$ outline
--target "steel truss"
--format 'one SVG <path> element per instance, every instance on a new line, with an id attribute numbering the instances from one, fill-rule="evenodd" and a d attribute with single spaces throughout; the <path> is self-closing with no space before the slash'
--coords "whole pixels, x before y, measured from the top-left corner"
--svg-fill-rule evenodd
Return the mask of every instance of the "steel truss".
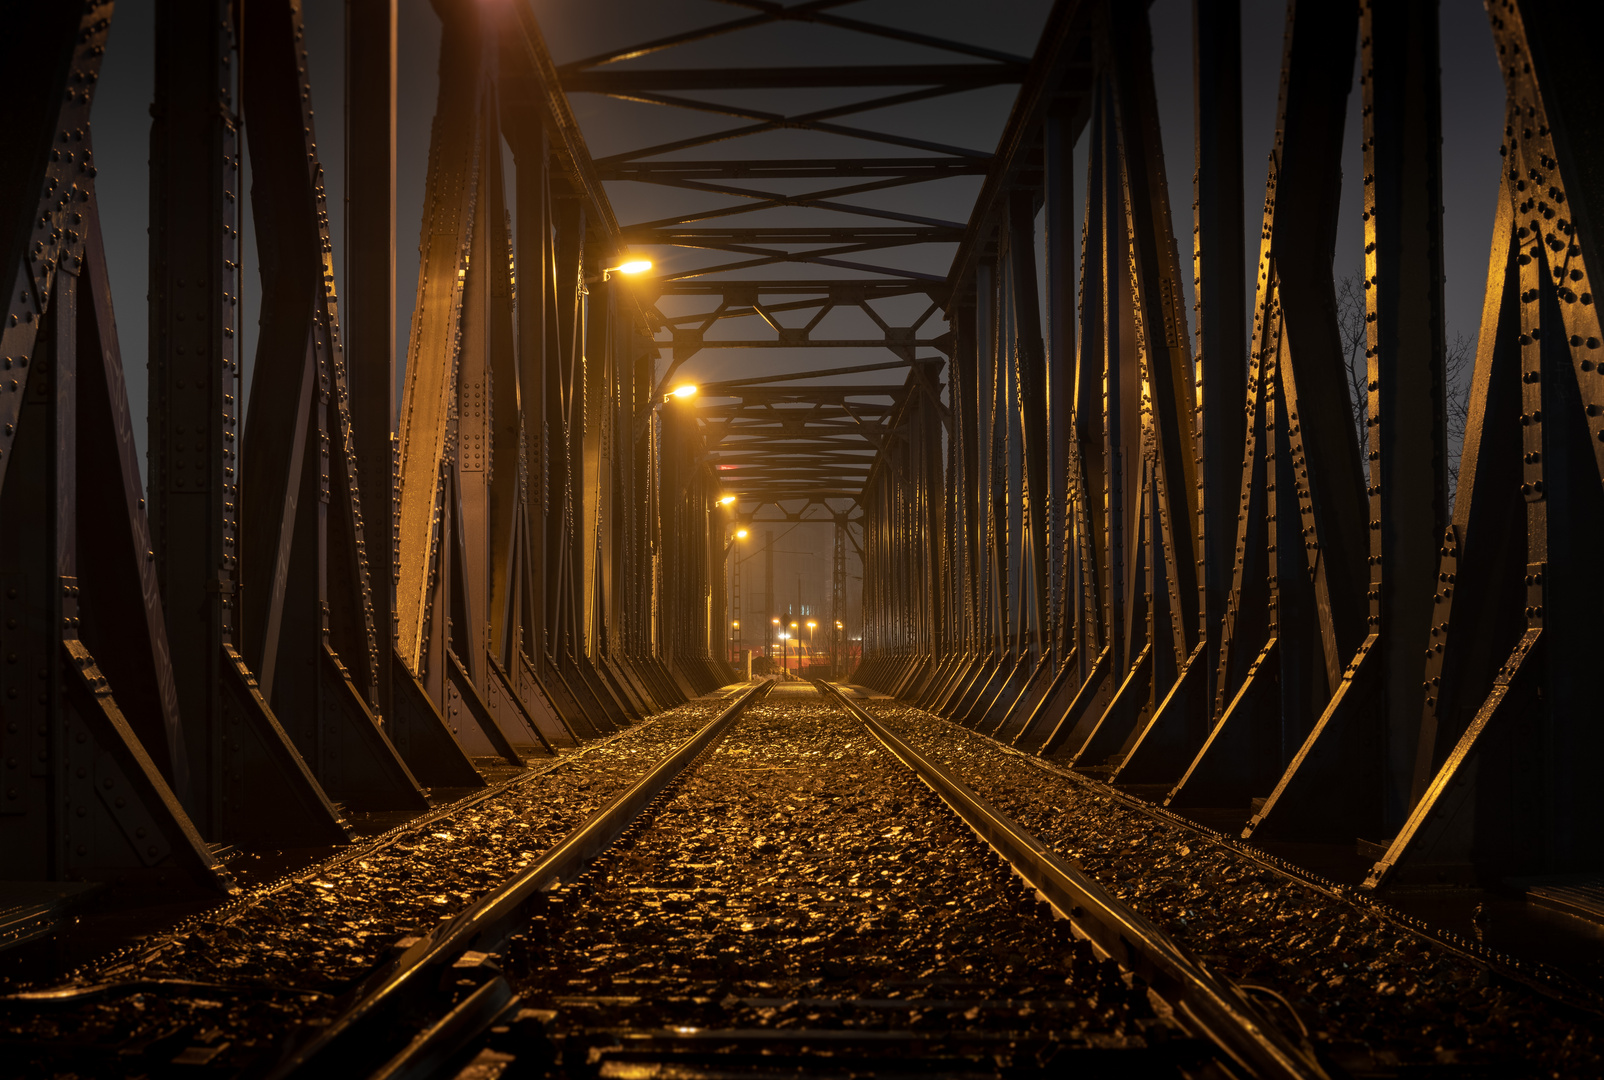
<path id="1" fill-rule="evenodd" d="M 1604 195 L 1587 162 L 1600 137 L 1598 72 L 1574 64 L 1575 11 L 1513 0 L 1490 3 L 1491 38 L 1507 83 L 1504 167 L 1457 497 L 1446 500 L 1440 95 L 1435 4 L 1289 4 L 1275 144 L 1268 171 L 1251 328 L 1242 326 L 1240 16 L 1233 0 L 1195 3 L 1195 339 L 1189 339 L 1158 131 L 1148 26 L 1142 5 L 1059 3 L 1052 13 L 947 283 L 953 347 L 945 442 L 933 409 L 905 400 L 909 438 L 882 450 L 865 486 L 865 659 L 856 679 L 1178 807 L 1236 808 L 1251 839 L 1381 844 L 1369 887 L 1595 871 L 1604 864 L 1598 785 L 1600 666 L 1590 661 L 1604 580 L 1587 548 L 1604 523 L 1604 360 L 1588 262 L 1599 259 L 1591 218 Z M 1369 425 L 1363 446 L 1353 436 L 1331 277 L 1344 119 L 1357 54 L 1363 118 L 1365 262 Z M 1081 138 L 1088 147 L 1082 236 L 1072 237 L 1070 148 Z M 1037 244 L 1045 234 L 1047 312 L 1036 311 Z M 1079 257 L 1079 301 L 1067 285 Z"/>
<path id="2" fill-rule="evenodd" d="M 330 236 L 299 0 L 162 0 L 157 9 L 157 84 L 151 135 L 150 486 L 142 492 L 101 238 L 89 116 L 112 21 L 111 3 L 29 5 L 6 56 L 26 90 L 3 103 L 13 140 L 0 171 L 7 298 L 0 331 L 0 704 L 0 846 L 8 880 L 115 880 L 161 888 L 232 889 L 213 852 L 222 844 L 325 845 L 350 839 L 344 810 L 423 810 L 428 789 L 483 786 L 477 762 L 523 760 L 623 726 L 731 680 L 721 638 L 716 481 L 697 427 L 663 406 L 654 383 L 651 313 L 603 273 L 624 242 L 528 6 L 442 2 L 441 91 L 431 143 L 420 280 L 399 417 L 394 415 L 395 2 L 352 0 L 348 48 L 351 211 L 347 237 Z M 241 408 L 241 214 L 254 214 L 263 305 L 248 411 Z M 343 313 L 334 289 L 333 250 L 347 242 L 350 293 Z M 241 139 L 249 140 L 253 190 L 241 190 Z"/>
<path id="3" fill-rule="evenodd" d="M 1604 341 L 1590 285 L 1600 75 L 1572 55 L 1593 12 L 1495 0 L 1489 22 L 1508 90 L 1502 184 L 1457 497 L 1446 500 L 1438 31 L 1430 3 L 1291 5 L 1249 326 L 1244 325 L 1239 17 L 1233 0 L 1196 0 L 1195 339 L 1191 338 L 1159 137 L 1147 16 L 1141 5 L 1060 0 L 1029 59 L 853 19 L 824 4 L 765 6 L 727 22 L 556 67 L 528 5 L 442 0 L 441 92 L 432 133 L 421 270 L 399 413 L 394 414 L 394 0 L 351 0 L 348 175 L 358 188 L 345 237 L 330 236 L 299 0 L 160 0 L 151 150 L 150 483 L 142 492 L 101 236 L 90 118 L 112 4 L 26 4 L 7 32 L 9 152 L 0 162 L 6 296 L 0 318 L 0 848 L 9 878 L 227 890 L 218 844 L 330 845 L 350 838 L 343 809 L 421 809 L 429 789 L 483 785 L 475 760 L 514 763 L 617 728 L 727 681 L 722 496 L 738 495 L 736 519 L 834 522 L 832 621 L 842 621 L 848 545 L 864 565 L 861 681 L 1178 806 L 1237 807 L 1250 838 L 1382 843 L 1371 886 L 1600 870 L 1596 626 L 1604 576 L 1589 542 L 1604 531 Z M 939 49 L 959 59 L 920 65 L 690 69 L 609 64 L 786 19 Z M 1344 117 L 1356 55 L 1362 71 L 1369 427 L 1362 447 L 1351 429 L 1330 273 Z M 854 113 L 1013 83 L 1020 95 L 994 154 L 857 125 Z M 733 128 L 592 160 L 565 95 L 582 92 L 730 116 Z M 709 383 L 692 402 L 664 397 L 677 370 L 704 349 L 879 349 L 880 355 Z M 786 128 L 833 134 L 896 149 L 830 161 L 666 156 Z M 985 176 L 968 223 L 920 217 L 857 197 L 955 176 Z M 603 185 L 626 180 L 731 199 L 712 209 L 621 225 Z M 264 308 L 247 411 L 239 352 L 242 215 L 255 219 Z M 857 104 L 788 113 L 711 102 L 703 89 L 865 89 Z M 632 286 L 607 272 L 631 246 L 684 255 L 674 271 Z M 889 252 L 956 242 L 946 275 L 905 270 Z M 728 219 L 783 207 L 821 222 L 746 228 Z M 875 330 L 842 338 L 820 328 L 851 311 Z M 331 266 L 343 242 L 350 286 L 342 309 Z M 1083 189 L 1069 167 L 1077 140 L 1089 148 Z M 249 141 L 254 189 L 241 191 L 241 137 Z M 920 315 L 891 320 L 884 305 L 912 297 Z"/>

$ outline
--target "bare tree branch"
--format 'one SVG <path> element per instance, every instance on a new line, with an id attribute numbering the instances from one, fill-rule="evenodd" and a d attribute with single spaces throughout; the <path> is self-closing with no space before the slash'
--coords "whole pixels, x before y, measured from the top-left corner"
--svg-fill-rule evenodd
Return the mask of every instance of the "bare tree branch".
<path id="1" fill-rule="evenodd" d="M 1370 465 L 1368 451 L 1368 384 L 1366 306 L 1362 275 L 1356 272 L 1338 280 L 1336 292 L 1339 331 L 1346 361 L 1351 408 L 1367 485 L 1370 480 Z M 1445 368 L 1448 500 L 1451 506 L 1456 490 L 1462 445 L 1468 419 L 1468 392 L 1474 365 L 1474 341 L 1462 334 L 1455 334 L 1446 351 Z"/>

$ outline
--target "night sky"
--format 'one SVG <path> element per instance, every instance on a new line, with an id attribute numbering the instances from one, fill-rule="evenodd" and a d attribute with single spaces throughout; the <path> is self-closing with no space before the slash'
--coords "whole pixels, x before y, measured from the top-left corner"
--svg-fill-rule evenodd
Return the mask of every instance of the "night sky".
<path id="1" fill-rule="evenodd" d="M 138 440 L 144 444 L 149 110 L 153 84 L 153 0 L 119 0 L 97 96 L 93 132 L 110 273 Z M 1484 10 L 1476 0 L 1443 0 L 1441 11 L 1448 339 L 1477 336 L 1496 191 L 1503 96 Z M 403 361 L 417 271 L 417 244 L 436 78 L 439 22 L 426 0 L 401 0 L 398 199 L 398 361 Z M 739 10 L 704 0 L 534 0 L 547 41 L 558 64 L 670 31 L 738 16 Z M 1151 7 L 1156 75 L 1168 178 L 1190 312 L 1190 256 L 1192 137 L 1190 4 L 1183 0 L 1157 0 Z M 725 64 L 927 62 L 951 55 L 820 28 L 790 24 L 718 39 L 631 63 L 654 66 Z M 1245 231 L 1250 275 L 1256 251 L 1266 160 L 1272 143 L 1285 8 L 1272 0 L 1243 0 Z M 1045 0 L 1011 0 L 983 5 L 952 0 L 866 0 L 839 10 L 863 20 L 903 26 L 1028 55 L 1049 5 Z M 338 284 L 342 285 L 342 195 L 343 191 L 342 134 L 344 4 L 338 0 L 305 0 L 319 155 L 326 173 Z M 1013 87 L 978 91 L 852 118 L 853 123 L 990 151 L 1006 118 Z M 595 157 L 736 122 L 576 94 L 573 103 Z M 812 133 L 786 133 L 687 152 L 684 157 L 895 154 L 896 148 Z M 776 578 L 782 604 L 795 589 L 782 584 L 802 573 L 810 594 L 828 577 L 829 531 L 812 525 L 777 543 Z M 881 194 L 879 204 L 965 221 L 979 180 L 962 179 Z M 653 220 L 693 204 L 664 189 L 616 183 L 609 191 L 622 222 Z M 1345 183 L 1335 270 L 1339 277 L 1358 272 L 1363 262 L 1360 185 Z M 1359 87 L 1355 78 L 1344 141 L 1344 177 L 1361 175 Z M 705 353 L 686 370 L 695 379 L 751 368 L 752 359 Z M 248 269 L 244 292 L 246 378 L 252 370 L 259 288 Z M 898 265 L 944 274 L 952 247 L 907 250 Z M 777 351 L 758 358 L 779 371 L 818 362 L 818 356 L 785 356 Z M 800 99 L 793 93 L 783 104 L 748 92 L 742 103 L 795 112 Z M 245 214 L 246 267 L 254 262 L 254 239 Z M 817 91 L 800 106 L 817 107 L 816 98 L 842 91 Z"/>

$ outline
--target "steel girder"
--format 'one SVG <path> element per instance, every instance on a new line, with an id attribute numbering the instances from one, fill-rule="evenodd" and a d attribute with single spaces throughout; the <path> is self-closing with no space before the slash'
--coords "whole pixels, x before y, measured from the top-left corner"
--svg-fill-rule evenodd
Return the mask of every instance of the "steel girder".
<path id="1" fill-rule="evenodd" d="M 952 431 L 943 460 L 946 522 L 934 553 L 945 574 L 935 619 L 899 575 L 928 555 L 902 528 L 928 480 L 883 453 L 866 491 L 866 545 L 877 568 L 861 680 L 1179 806 L 1232 807 L 1245 819 L 1244 836 L 1351 844 L 1355 836 L 1382 842 L 1369 886 L 1598 871 L 1604 859 L 1591 765 L 1597 754 L 1598 666 L 1588 660 L 1604 579 L 1584 549 L 1604 522 L 1604 346 L 1589 276 L 1597 186 L 1588 170 L 1604 88 L 1596 70 L 1572 62 L 1572 15 L 1516 0 L 1489 5 L 1491 35 L 1507 85 L 1504 166 L 1460 478 L 1450 514 L 1447 493 L 1437 12 L 1432 4 L 1289 5 L 1276 143 L 1270 160 L 1250 338 L 1240 326 L 1238 5 L 1199 0 L 1195 21 L 1197 354 L 1187 348 L 1141 11 L 1060 5 L 1050 20 L 949 279 Z M 1363 98 L 1367 427 L 1356 443 L 1336 332 L 1332 261 L 1342 127 L 1358 47 Z M 1048 302 L 1045 397 L 1033 371 L 1034 336 L 1014 322 L 1030 239 L 1012 224 L 1046 207 Z M 1060 292 L 1071 239 L 1061 226 L 1067 145 L 1083 132 L 1089 147 L 1077 344 L 1069 338 L 1074 309 Z M 1018 562 L 1035 567 L 1032 440 L 1042 432 L 1051 453 L 1047 586 L 1035 586 Z M 1047 635 L 1032 643 L 1028 613 L 1046 608 Z M 934 627 L 952 628 L 942 647 L 922 652 Z M 1077 93 L 1090 56 L 1093 93 Z"/>
<path id="2" fill-rule="evenodd" d="M 1595 624 L 1604 583 L 1588 542 L 1604 528 L 1604 340 L 1591 287 L 1600 75 L 1569 56 L 1582 15 L 1511 0 L 1490 4 L 1491 38 L 1507 83 L 1504 165 L 1460 481 L 1451 509 L 1446 497 L 1437 41 L 1430 4 L 1291 5 L 1249 334 L 1240 322 L 1238 8 L 1229 0 L 1196 3 L 1195 350 L 1186 323 L 1159 136 L 1145 11 L 1126 5 L 1059 2 L 1029 61 L 801 7 L 771 9 L 557 69 L 529 9 L 442 1 L 444 75 L 431 155 L 423 263 L 399 427 L 390 415 L 393 210 L 385 197 L 353 215 L 350 304 L 342 334 L 298 3 L 215 0 L 162 0 L 152 146 L 150 492 L 142 498 L 99 226 L 89 117 L 111 6 L 33 5 L 7 53 L 20 90 L 4 102 L 16 149 L 0 166 L 8 295 L 0 337 L 0 679 L 6 710 L 0 828 L 8 875 L 228 889 L 213 842 L 338 843 L 349 835 L 338 804 L 418 808 L 424 786 L 478 785 L 474 754 L 512 759 L 616 727 L 724 681 L 724 490 L 750 520 L 834 520 L 838 593 L 850 544 L 865 566 L 861 679 L 1022 746 L 1186 805 L 1236 808 L 1250 837 L 1382 842 L 1371 886 L 1599 870 Z M 609 69 L 608 62 L 794 17 L 946 50 L 964 62 L 908 68 Z M 1356 48 L 1362 71 L 1369 425 L 1360 444 L 1350 426 L 1330 277 L 1342 130 Z M 856 112 L 1018 81 L 1019 100 L 993 154 L 842 124 Z M 731 115 L 741 127 L 592 161 L 568 104 L 569 90 Z M 377 33 L 351 43 L 360 183 L 393 186 L 394 5 L 360 0 Z M 882 348 L 887 358 L 719 380 L 690 403 L 663 400 L 669 378 L 702 349 Z M 661 155 L 789 126 L 897 146 L 907 158 L 662 160 Z M 250 138 L 264 310 L 249 417 L 240 417 L 239 137 Z M 854 197 L 947 176 L 985 175 L 968 225 L 867 205 Z M 896 87 L 837 109 L 775 114 L 684 96 L 702 88 Z M 620 226 L 603 184 L 624 179 L 730 198 L 729 205 Z M 629 243 L 716 253 L 634 289 L 606 274 Z M 946 276 L 882 266 L 865 253 L 955 241 Z M 777 208 L 875 220 L 743 229 L 725 218 Z M 1072 147 L 1087 140 L 1084 228 L 1074 251 Z M 865 336 L 817 332 L 844 309 L 875 324 Z M 840 277 L 762 279 L 784 263 L 813 263 Z M 913 297 L 923 313 L 903 326 L 874 305 Z M 1046 311 L 1037 308 L 1037 244 L 1045 242 Z M 782 182 L 811 179 L 831 186 L 796 196 Z"/>
<path id="3" fill-rule="evenodd" d="M 241 486 L 262 510 L 244 518 L 239 559 L 258 579 L 240 595 L 241 649 L 267 700 L 324 788 L 342 802 L 360 809 L 426 808 L 425 794 L 377 717 L 380 640 L 375 621 L 350 401 L 322 179 L 317 153 L 299 11 L 293 5 L 256 5 L 245 13 L 243 105 L 255 169 L 251 204 L 261 238 L 262 322 L 241 457 Z"/>
<path id="4" fill-rule="evenodd" d="M 200 779 L 191 764 L 195 740 L 183 725 L 175 669 L 154 566 L 101 242 L 89 117 L 107 37 L 111 5 L 36 6 L 14 26 L 6 61 L 20 80 L 4 106 L 13 146 L 0 170 L 0 198 L 8 227 L 0 256 L 6 294 L 0 345 L 0 628 L 3 774 L 0 778 L 0 843 L 7 878 L 28 880 L 140 879 L 160 889 L 230 887 L 187 809 Z M 221 661 L 221 643 L 213 640 L 212 665 Z"/>
<path id="5" fill-rule="evenodd" d="M 964 223 L 911 212 L 865 196 L 988 171 L 987 154 L 889 130 L 882 117 L 861 125 L 852 122 L 860 114 L 982 87 L 1017 83 L 1025 76 L 1025 58 L 849 17 L 812 5 L 789 8 L 771 6 L 749 16 L 634 43 L 564 65 L 559 73 L 564 90 L 732 119 L 733 127 L 613 153 L 596 164 L 603 181 L 649 184 L 664 192 L 723 197 L 714 205 L 623 226 L 620 235 L 660 264 L 636 290 L 653 304 L 655 342 L 669 355 L 658 389 L 667 389 L 689 360 L 712 349 L 761 356 L 761 349 L 885 350 L 890 363 L 822 361 L 701 386 L 696 402 L 718 479 L 737 498 L 741 521 L 766 513 L 834 518 L 863 497 L 866 466 L 893 440 L 892 422 L 911 391 L 941 397 L 942 386 L 921 376 L 877 386 L 837 380 L 879 367 L 907 369 L 951 352 L 950 336 L 928 327 L 940 313 L 946 279 L 941 273 L 901 268 L 887 252 L 962 242 Z M 954 63 L 675 68 L 624 63 L 747 30 L 797 20 L 851 34 L 924 46 L 961 59 Z M 816 159 L 743 156 L 741 139 L 782 130 L 828 134 L 899 149 L 902 155 Z M 863 91 L 858 99 L 829 107 L 761 108 L 706 91 L 739 89 L 794 93 L 823 87 Z M 885 315 L 876 305 L 911 297 L 925 298 L 924 311 L 910 322 Z M 784 224 L 745 225 L 740 216 L 778 210 L 794 213 Z M 816 278 L 771 278 L 776 269 L 797 263 L 819 268 Z M 830 332 L 831 316 L 858 319 L 862 332 Z M 704 149 L 706 155 L 690 161 L 662 156 Z M 818 181 L 801 192 L 795 181 Z"/>
<path id="6" fill-rule="evenodd" d="M 349 39 L 351 179 L 381 196 L 351 200 L 351 341 L 342 332 L 300 5 L 295 1 L 162 0 L 157 13 L 157 84 L 151 136 L 150 487 L 142 492 L 105 265 L 89 122 L 112 5 L 36 5 L 6 53 L 27 88 L 4 103 L 15 141 L 0 170 L 8 290 L 0 400 L 0 677 L 7 729 L 0 736 L 0 842 L 8 878 L 229 891 L 213 850 L 222 843 L 328 845 L 350 839 L 342 808 L 423 810 L 425 789 L 482 786 L 474 755 L 517 761 L 654 712 L 729 679 L 706 650 L 712 612 L 663 597 L 716 518 L 663 500 L 660 422 L 641 425 L 657 403 L 648 312 L 601 274 L 620 234 L 529 10 L 443 3 L 442 90 L 431 153 L 424 256 L 399 432 L 393 415 L 395 3 L 360 0 Z M 239 216 L 248 209 L 256 223 L 263 307 L 248 418 L 241 415 Z M 678 438 L 671 456 L 713 489 L 700 444 Z M 250 138 L 254 190 L 240 191 L 240 135 Z M 513 183 L 503 191 L 502 139 L 514 156 Z M 709 555 L 696 579 L 717 590 Z"/>

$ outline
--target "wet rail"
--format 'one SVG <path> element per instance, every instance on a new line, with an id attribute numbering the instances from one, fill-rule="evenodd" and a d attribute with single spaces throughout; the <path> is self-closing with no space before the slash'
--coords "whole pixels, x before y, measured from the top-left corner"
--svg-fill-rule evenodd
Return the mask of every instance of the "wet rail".
<path id="1" fill-rule="evenodd" d="M 1055 855 L 1045 844 L 963 782 L 941 763 L 922 754 L 831 684 L 830 693 L 892 753 L 924 781 L 1064 918 L 1102 953 L 1147 982 L 1187 1030 L 1214 1043 L 1246 1076 L 1325 1076 L 1307 1048 L 1298 1046 L 1257 1012 L 1240 989 L 1199 961 L 1163 930 L 1077 868 Z"/>
<path id="2" fill-rule="evenodd" d="M 5 980 L 0 999 L 0 1058 L 16 1075 L 156 1075 L 201 1065 L 213 1076 L 249 1073 L 278 1058 L 289 1029 L 327 1024 L 371 974 L 495 887 L 531 865 L 728 706 L 729 693 L 699 698 L 418 818 L 150 933 L 143 933 L 38 981 Z"/>
<path id="3" fill-rule="evenodd" d="M 391 1042 L 421 1012 L 429 1021 L 375 1076 L 429 1075 L 434 1067 L 504 1012 L 511 998 L 507 983 L 482 963 L 526 917 L 526 907 L 608 847 L 656 797 L 721 736 L 752 699 L 768 690 L 768 683 L 758 683 L 736 694 L 721 712 L 539 860 L 471 905 L 433 934 L 416 940 L 397 958 L 366 981 L 352 997 L 351 1003 L 313 1038 L 282 1061 L 271 1075 L 368 1075 L 373 1055 Z M 444 985 L 448 992 L 460 982 L 472 982 L 475 972 L 489 974 L 467 997 L 436 1018 L 429 1011 Z"/>
<path id="4" fill-rule="evenodd" d="M 883 700 L 856 700 L 854 688 L 765 682 L 698 703 L 573 760 L 542 787 L 546 798 L 590 792 L 578 817 L 543 806 L 533 788 L 479 799 L 389 842 L 411 848 L 395 866 L 368 849 L 341 856 L 340 867 L 373 863 L 374 895 L 416 892 L 419 904 L 437 902 L 449 886 L 421 860 L 426 836 L 471 836 L 472 850 L 455 852 L 462 865 L 488 867 L 492 880 L 401 940 L 386 938 L 376 964 L 335 951 L 306 906 L 259 904 L 263 917 L 185 948 L 183 933 L 165 934 L 156 955 L 120 980 L 102 980 L 31 995 L 34 1005 L 60 1009 L 64 1032 L 98 1003 L 125 1020 L 129 995 L 155 1013 L 176 999 L 216 1012 L 216 1025 L 155 1024 L 136 1047 L 121 1047 L 130 1075 L 445 1077 L 478 1080 L 526 1076 L 703 1078 L 937 1076 L 961 1079 L 1036 1075 L 1303 1077 L 1392 1074 L 1387 1061 L 1332 1058 L 1338 1016 L 1315 1013 L 1283 982 L 1243 968 L 1242 957 L 1257 951 L 1295 952 L 1289 935 L 1332 922 L 1313 907 L 1265 938 L 1237 901 L 1271 895 L 1248 878 L 1226 889 L 1213 918 L 1243 922 L 1235 945 L 1155 906 L 1148 878 L 1171 880 L 1186 845 L 1166 831 L 1137 841 L 1115 807 L 1067 796 L 1088 783 L 1028 761 L 965 729 Z M 333 904 L 360 877 L 340 878 L 333 863 L 288 890 L 311 903 Z M 304 919 L 294 936 L 275 937 L 264 970 L 253 973 L 238 956 L 265 954 L 247 939 L 289 919 Z M 230 998 L 280 1010 L 275 1024 L 241 1019 Z M 1203 855 L 1207 881 L 1235 882 L 1220 863 L 1226 852 Z M 106 1056 L 82 1059 L 79 1075 L 102 1075 Z M 1142 862 L 1134 877 L 1102 850 Z M 1482 993 L 1507 997 L 1518 990 L 1495 979 Z M 209 979 L 196 958 L 218 952 Z"/>
<path id="5" fill-rule="evenodd" d="M 608 826 L 590 822 L 539 867 L 574 849 L 598 857 L 578 874 L 532 871 L 485 899 L 390 975 L 275 1075 L 341 1073 L 385 1077 L 537 1075 L 718 1077 L 911 1075 L 963 1077 L 1061 1074 L 1067 1069 L 1184 1076 L 1320 1076 L 1322 1072 L 1230 986 L 1207 973 L 1162 933 L 1050 855 L 1036 841 L 843 699 L 790 683 L 734 720 L 743 698 L 653 774 L 673 775 L 630 813 L 627 830 L 602 854 L 598 837 L 621 832 L 622 808 Z M 382 1010 L 406 1029 L 374 1025 L 404 967 L 414 992 L 410 1005 Z"/>

